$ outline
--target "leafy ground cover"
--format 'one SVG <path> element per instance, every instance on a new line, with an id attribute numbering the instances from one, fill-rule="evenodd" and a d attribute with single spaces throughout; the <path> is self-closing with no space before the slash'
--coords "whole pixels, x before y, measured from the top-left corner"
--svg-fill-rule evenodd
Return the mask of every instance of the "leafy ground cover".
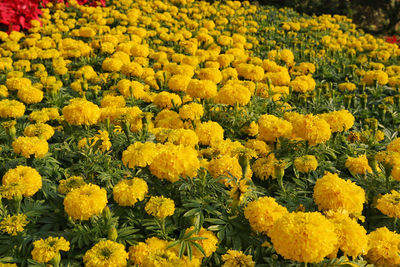
<path id="1" fill-rule="evenodd" d="M 398 136 L 400 95 L 398 89 L 400 84 L 399 47 L 357 30 L 350 20 L 342 16 L 307 17 L 290 10 L 256 6 L 247 2 L 139 1 L 119 0 L 95 7 L 79 5 L 75 2 L 51 4 L 41 10 L 41 23 L 34 21 L 27 32 L 0 32 L 0 141 L 0 174 L 2 178 L 0 210 L 0 260 L 4 266 L 220 266 L 396 266 L 400 264 L 399 248 L 400 186 L 400 140 Z"/>

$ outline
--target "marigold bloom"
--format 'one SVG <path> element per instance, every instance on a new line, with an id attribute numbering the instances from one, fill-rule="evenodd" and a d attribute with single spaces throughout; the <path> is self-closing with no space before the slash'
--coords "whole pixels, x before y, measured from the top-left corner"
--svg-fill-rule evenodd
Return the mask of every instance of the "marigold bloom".
<path id="1" fill-rule="evenodd" d="M 202 239 L 196 240 L 194 242 L 198 243 L 203 249 L 205 253 L 205 257 L 209 257 L 212 253 L 216 251 L 217 247 L 218 240 L 217 238 L 212 232 L 201 227 L 198 233 L 195 233 L 190 236 L 193 237 L 202 237 L 206 239 Z M 193 253 L 194 257 L 198 258 L 202 258 L 203 256 L 199 250 L 195 249 L 194 248 Z M 191 227 L 187 229 L 186 228 L 186 233 L 191 231 L 194 230 L 194 226 Z"/>
<path id="2" fill-rule="evenodd" d="M 58 190 L 58 192 L 62 194 L 66 194 L 73 190 L 74 189 L 78 188 L 84 185 L 86 185 L 86 183 L 82 177 L 80 176 L 71 176 L 71 177 L 59 181 Z"/>
<path id="3" fill-rule="evenodd" d="M 270 177 L 275 178 L 275 166 L 278 162 L 278 161 L 273 153 L 272 153 L 266 157 L 261 157 L 256 160 L 252 165 L 252 171 L 253 169 L 255 175 L 258 179 L 265 180 L 269 178 Z"/>
<path id="4" fill-rule="evenodd" d="M 368 239 L 366 231 L 363 226 L 359 225 L 355 219 L 350 218 L 346 212 L 340 212 L 328 211 L 326 215 L 329 220 L 333 223 L 335 227 L 335 231 L 338 237 L 337 249 L 340 249 L 344 254 L 349 256 L 356 257 L 360 255 L 365 255 L 368 251 Z"/>
<path id="5" fill-rule="evenodd" d="M 378 209 L 384 214 L 390 217 L 395 218 L 400 218 L 400 193 L 394 190 L 391 190 L 391 193 L 386 194 L 380 197 L 377 201 L 376 209 L 377 208 Z"/>
<path id="6" fill-rule="evenodd" d="M 369 249 L 368 254 L 365 256 L 369 263 L 375 264 L 377 266 L 381 266 L 394 267 L 400 265 L 400 235 L 394 232 L 389 231 L 386 227 L 381 227 L 367 235 L 369 240 L 368 243 Z"/>
<path id="7" fill-rule="evenodd" d="M 21 136 L 14 140 L 12 144 L 15 153 L 20 154 L 26 158 L 28 158 L 32 155 L 33 155 L 37 158 L 41 158 L 45 156 L 47 154 L 48 150 L 48 144 L 46 140 L 35 136 L 31 137 L 25 137 Z"/>
<path id="8" fill-rule="evenodd" d="M 299 262 L 312 263 L 316 263 L 322 261 L 327 256 L 335 250 L 338 238 L 335 232 L 335 228 L 333 224 L 321 214 L 317 212 L 308 213 L 302 212 L 295 212 L 286 214 L 276 221 L 270 231 L 270 235 L 275 251 L 286 259 L 294 260 Z"/>
<path id="9" fill-rule="evenodd" d="M 168 81 L 168 88 L 173 91 L 184 92 L 186 91 L 191 79 L 189 76 L 185 75 L 177 74 L 178 75 L 173 75 Z"/>
<path id="10" fill-rule="evenodd" d="M 32 124 L 28 126 L 24 129 L 24 135 L 30 137 L 36 136 L 40 138 L 42 138 L 46 140 L 50 139 L 54 134 L 54 130 L 53 127 L 47 124 L 41 123 L 37 123 L 39 124 Z"/>
<path id="11" fill-rule="evenodd" d="M 44 240 L 43 239 L 37 240 L 33 242 L 34 248 L 31 253 L 32 255 L 32 259 L 38 262 L 42 263 L 46 263 L 53 259 L 59 252 L 60 250 L 65 251 L 69 251 L 70 249 L 70 243 L 67 241 L 62 237 L 51 237 L 51 236 Z"/>
<path id="12" fill-rule="evenodd" d="M 299 172 L 306 173 L 316 170 L 316 169 L 318 166 L 318 162 L 315 157 L 316 156 L 310 155 L 306 155 L 299 157 L 294 160 L 294 164 L 296 168 Z"/>
<path id="13" fill-rule="evenodd" d="M 116 267 L 123 267 L 127 265 L 128 254 L 125 250 L 125 246 L 116 242 L 109 240 L 100 241 L 84 254 L 83 259 L 83 263 L 84 261 L 86 267 L 107 267 L 111 266 Z"/>
<path id="14" fill-rule="evenodd" d="M 360 174 L 362 175 L 368 173 L 372 173 L 372 170 L 370 166 L 369 165 L 368 160 L 365 154 L 355 158 L 351 157 L 347 157 L 345 165 L 347 169 L 348 168 L 350 172 L 356 174 Z"/>
<path id="15" fill-rule="evenodd" d="M 85 99 L 80 98 L 70 99 L 70 104 L 64 107 L 62 111 L 65 121 L 72 125 L 92 125 L 96 124 L 100 117 L 100 111 L 99 107 L 95 104 Z"/>
<path id="16" fill-rule="evenodd" d="M 184 120 L 194 120 L 192 121 L 200 120 L 204 113 L 204 110 L 202 105 L 197 103 L 188 103 L 190 104 L 186 104 L 180 107 L 179 112 L 179 117 Z"/>
<path id="17" fill-rule="evenodd" d="M 249 203 L 244 210 L 244 216 L 248 219 L 252 229 L 258 232 L 263 233 L 268 235 L 272 228 L 274 223 L 275 222 L 284 215 L 286 215 L 288 212 L 286 208 L 278 204 L 274 198 L 270 197 L 262 197 L 254 201 Z"/>
<path id="18" fill-rule="evenodd" d="M 361 214 L 363 209 L 363 205 L 366 200 L 364 190 L 349 180 L 345 180 L 341 179 L 338 175 L 327 172 L 323 177 L 317 180 L 314 187 L 314 193 L 313 195 L 315 202 L 318 206 L 319 210 L 332 210 L 336 211 L 340 209 L 345 209 L 351 214 Z"/>
<path id="19" fill-rule="evenodd" d="M 221 140 L 223 140 L 224 130 L 217 122 L 211 121 L 207 121 L 209 122 L 204 122 L 200 124 L 198 124 L 195 130 L 196 133 L 199 138 L 199 143 L 203 145 L 209 145 L 216 141 Z"/>
<path id="20" fill-rule="evenodd" d="M 164 219 L 165 217 L 173 215 L 175 210 L 175 204 L 173 200 L 162 196 L 152 196 L 146 204 L 145 207 L 147 214 L 151 215 L 159 219 Z"/>
<path id="21" fill-rule="evenodd" d="M 28 224 L 27 216 L 24 214 L 18 214 L 16 215 L 9 215 L 3 219 L 0 223 L 0 231 L 14 236 L 23 231 L 25 226 Z"/>
<path id="22" fill-rule="evenodd" d="M 115 201 L 121 206 L 134 206 L 137 201 L 142 201 L 144 198 L 148 191 L 148 187 L 146 181 L 140 178 L 135 177 L 132 179 L 126 180 L 122 180 L 115 185 L 113 189 L 113 196 Z"/>
<path id="23" fill-rule="evenodd" d="M 229 249 L 226 254 L 222 255 L 222 259 L 224 262 L 223 267 L 253 267 L 255 266 L 255 262 L 253 260 L 251 255 L 247 255 L 240 251 L 233 250 Z"/>
<path id="24" fill-rule="evenodd" d="M 197 176 L 197 172 L 200 167 L 199 161 L 197 157 L 197 152 L 194 148 L 190 147 L 186 147 L 182 145 L 175 145 L 168 143 L 160 147 L 159 152 L 155 156 L 152 162 L 149 167 L 150 172 L 155 176 L 160 179 L 165 179 L 173 183 L 174 182 L 178 181 L 180 177 L 186 178 L 187 177 L 193 177 Z"/>
<path id="25" fill-rule="evenodd" d="M 292 124 L 289 122 L 279 118 L 273 115 L 265 114 L 260 117 L 258 123 L 259 127 L 259 131 L 258 129 L 259 134 L 258 138 L 264 141 L 275 141 L 280 137 L 288 138 L 291 136 L 292 132 Z"/>
<path id="26" fill-rule="evenodd" d="M 214 99 L 214 102 L 217 103 L 229 105 L 233 106 L 238 105 L 243 105 L 241 106 L 247 105 L 250 101 L 251 97 L 251 93 L 250 92 L 246 87 L 239 84 L 234 84 L 236 85 L 226 85 L 222 87 L 219 91 L 217 95 Z"/>
<path id="27" fill-rule="evenodd" d="M 187 94 L 194 98 L 207 99 L 215 97 L 217 94 L 217 86 L 213 81 L 209 80 L 198 80 L 192 79 L 189 83 L 187 89 Z"/>
<path id="28" fill-rule="evenodd" d="M 107 194 L 106 190 L 96 185 L 92 184 L 87 184 L 80 187 L 69 192 L 64 199 L 64 209 L 66 213 L 74 219 L 79 220 L 87 220 L 91 217 L 95 215 L 99 215 L 107 205 Z"/>
<path id="29" fill-rule="evenodd" d="M 23 116 L 25 112 L 25 105 L 22 103 L 18 101 L 14 100 L 5 99 L 0 101 L 0 118 L 17 118 Z"/>
<path id="30" fill-rule="evenodd" d="M 293 133 L 295 137 L 298 137 L 309 142 L 310 145 L 313 146 L 325 142 L 330 139 L 331 135 L 330 125 L 326 121 L 311 114 L 307 115 L 300 115 L 296 116 L 288 120 L 292 123 L 293 129 Z"/>
<path id="31" fill-rule="evenodd" d="M 130 168 L 135 168 L 136 166 L 141 167 L 146 167 L 146 166 L 151 164 L 156 156 L 158 152 L 156 143 L 151 142 L 147 142 L 143 143 L 139 142 L 135 142 L 135 143 L 131 145 L 124 151 L 123 152 L 122 157 L 122 161 L 124 165 L 129 167 Z"/>
<path id="32" fill-rule="evenodd" d="M 34 169 L 30 167 L 26 166 L 17 166 L 16 168 L 8 170 L 4 175 L 2 179 L 3 186 L 13 185 L 17 184 L 22 186 L 22 193 L 25 197 L 29 197 L 34 195 L 38 190 L 42 188 L 42 178 L 38 172 Z"/>
<path id="33" fill-rule="evenodd" d="M 27 88 L 23 88 L 19 89 L 17 94 L 19 99 L 26 104 L 30 104 L 37 103 L 41 102 L 43 98 L 43 91 L 42 91 L 38 89 L 33 86 L 31 86 Z"/>
<path id="34" fill-rule="evenodd" d="M 387 151 L 396 152 L 400 153 L 400 138 L 397 138 L 395 139 L 391 142 L 389 143 L 387 147 Z"/>
<path id="35" fill-rule="evenodd" d="M 349 130 L 353 125 L 355 120 L 354 116 L 348 111 L 346 110 L 341 110 L 339 111 L 335 111 L 318 115 L 319 117 L 323 119 L 330 125 L 331 131 L 332 132 L 341 132 Z"/>
<path id="36" fill-rule="evenodd" d="M 179 95 L 176 94 L 163 91 L 155 96 L 153 100 L 153 103 L 157 106 L 161 108 L 163 108 L 170 109 L 175 106 L 180 106 L 182 103 L 182 101 Z"/>

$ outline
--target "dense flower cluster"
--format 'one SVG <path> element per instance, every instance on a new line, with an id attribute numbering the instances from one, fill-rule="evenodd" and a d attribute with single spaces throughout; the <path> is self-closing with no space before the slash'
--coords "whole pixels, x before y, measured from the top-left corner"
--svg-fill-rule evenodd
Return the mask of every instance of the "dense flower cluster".
<path id="1" fill-rule="evenodd" d="M 398 265 L 398 185 L 400 178 L 400 140 L 397 136 L 400 78 L 399 47 L 357 30 L 348 18 L 336 15 L 306 16 L 285 8 L 279 10 L 247 1 L 139 0 L 113 0 L 97 3 L 91 0 L 52 1 L 44 0 L 0 1 L 0 21 L 11 26 L 9 32 L 0 32 L 0 172 L 0 223 L 2 260 L 29 266 L 32 259 L 41 264 L 83 266 L 217 266 L 294 265 L 293 261 L 329 265 L 333 262 L 363 265 L 392 266 Z M 50 233 L 67 238 L 71 244 L 61 238 L 38 239 Z M 26 30 L 16 32 L 18 25 Z"/>

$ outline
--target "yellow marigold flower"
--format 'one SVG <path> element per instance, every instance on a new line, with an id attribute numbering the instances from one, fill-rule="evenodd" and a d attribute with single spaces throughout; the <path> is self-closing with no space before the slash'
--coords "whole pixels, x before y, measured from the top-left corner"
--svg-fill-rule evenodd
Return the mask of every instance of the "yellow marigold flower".
<path id="1" fill-rule="evenodd" d="M 173 183 L 177 181 L 182 177 L 184 178 L 189 177 L 191 178 L 197 176 L 197 172 L 200 167 L 200 163 L 197 156 L 197 152 L 194 148 L 181 145 L 174 145 L 168 142 L 167 144 L 160 146 L 158 153 L 154 157 L 152 162 L 149 167 L 150 172 L 155 176 L 160 179 L 165 179 Z"/>
<path id="2" fill-rule="evenodd" d="M 339 89 L 339 90 L 343 91 L 347 91 L 346 90 L 351 92 L 352 91 L 356 90 L 356 85 L 354 83 L 348 82 L 344 82 L 346 83 L 341 83 L 338 85 Z"/>
<path id="3" fill-rule="evenodd" d="M 110 72 L 116 72 L 120 71 L 123 65 L 123 62 L 118 58 L 107 58 L 103 61 L 102 65 L 102 69 L 105 71 Z"/>
<path id="4" fill-rule="evenodd" d="M 105 95 L 101 101 L 101 108 L 109 107 L 113 107 L 122 108 L 126 106 L 126 102 L 123 96 L 121 96 Z"/>
<path id="5" fill-rule="evenodd" d="M 263 80 L 264 76 L 264 70 L 262 67 L 249 64 L 242 63 L 235 67 L 239 75 L 245 79 L 253 81 L 259 81 Z"/>
<path id="6" fill-rule="evenodd" d="M 81 27 L 79 30 L 79 36 L 81 37 L 90 38 L 95 36 L 96 35 L 96 31 L 91 27 Z"/>
<path id="7" fill-rule="evenodd" d="M 54 130 L 53 127 L 47 124 L 41 123 L 36 123 L 38 124 L 34 124 L 27 126 L 24 130 L 24 135 L 30 137 L 32 137 L 36 136 L 43 139 L 47 140 L 51 138 L 54 134 Z"/>
<path id="8" fill-rule="evenodd" d="M 372 170 L 370 166 L 369 165 L 368 160 L 365 154 L 355 158 L 351 157 L 347 157 L 345 165 L 347 169 L 348 168 L 350 172 L 356 174 L 360 174 L 362 175 L 368 173 L 372 173 Z"/>
<path id="9" fill-rule="evenodd" d="M 0 85 L 0 97 L 2 97 L 7 98 L 9 94 L 8 91 L 7 87 L 4 85 Z"/>
<path id="10" fill-rule="evenodd" d="M 43 98 L 43 91 L 40 90 L 33 86 L 28 87 L 19 89 L 17 95 L 20 100 L 26 104 L 30 104 L 37 103 L 41 102 Z"/>
<path id="11" fill-rule="evenodd" d="M 400 138 L 397 138 L 395 139 L 391 142 L 389 143 L 387 147 L 387 151 L 396 152 L 400 153 Z"/>
<path id="12" fill-rule="evenodd" d="M 42 263 L 46 263 L 53 259 L 59 252 L 60 250 L 65 251 L 69 251 L 70 249 L 70 243 L 63 238 L 65 237 L 51 237 L 51 236 L 44 240 L 43 239 L 37 240 L 33 242 L 34 248 L 31 253 L 32 257 L 32 259 L 38 262 Z"/>
<path id="13" fill-rule="evenodd" d="M 24 214 L 18 214 L 16 215 L 9 215 L 3 219 L 0 223 L 0 231 L 14 236 L 23 231 L 25 226 L 28 224 L 27 216 Z"/>
<path id="14" fill-rule="evenodd" d="M 113 196 L 115 201 L 121 206 L 134 206 L 137 201 L 142 201 L 144 198 L 148 191 L 148 187 L 146 181 L 140 178 L 135 177 L 132 179 L 126 180 L 122 180 L 115 185 L 113 189 Z"/>
<path id="15" fill-rule="evenodd" d="M 20 154 L 26 158 L 28 158 L 32 155 L 33 155 L 37 158 L 41 158 L 45 156 L 47 154 L 48 150 L 48 144 L 46 140 L 44 139 L 40 139 L 39 137 L 33 136 L 35 137 L 19 137 L 15 140 L 13 141 L 12 145 L 15 153 Z"/>
<path id="16" fill-rule="evenodd" d="M 315 72 L 315 65 L 313 63 L 307 62 L 304 62 L 300 63 L 298 67 L 296 68 L 304 74 L 306 75 L 310 73 L 311 73 L 311 74 Z"/>
<path id="17" fill-rule="evenodd" d="M 292 64 L 294 61 L 294 56 L 292 52 L 288 49 L 284 49 L 280 51 L 279 54 L 280 59 L 286 63 L 287 64 Z"/>
<path id="18" fill-rule="evenodd" d="M 201 227 L 198 233 L 195 233 L 190 236 L 193 237 L 202 237 L 206 239 L 195 240 L 194 242 L 198 243 L 203 249 L 205 253 L 205 257 L 209 257 L 212 253 L 216 251 L 217 247 L 218 240 L 217 238 L 212 232 Z M 203 256 L 199 250 L 195 249 L 193 251 L 193 256 L 196 258 L 202 258 Z M 186 228 L 186 233 L 191 231 L 194 230 L 194 226 L 191 227 L 187 229 Z"/>
<path id="19" fill-rule="evenodd" d="M 54 120 L 58 118 L 59 116 L 58 110 L 55 108 L 44 108 L 41 110 L 37 111 L 33 111 L 29 116 L 29 120 L 31 121 L 35 121 L 38 123 L 44 123 L 50 120 Z"/>
<path id="20" fill-rule="evenodd" d="M 148 46 L 144 45 L 141 45 L 137 44 L 133 46 L 132 47 L 130 51 L 132 56 L 137 57 L 147 57 L 149 54 L 149 50 Z"/>
<path id="21" fill-rule="evenodd" d="M 82 177 L 80 176 L 71 176 L 71 177 L 59 181 L 58 190 L 58 192 L 62 194 L 66 194 L 73 190 L 78 188 L 84 185 L 86 185 L 86 183 Z"/>
<path id="22" fill-rule="evenodd" d="M 199 71 L 198 76 L 200 80 L 210 80 L 214 82 L 216 84 L 220 83 L 222 80 L 222 75 L 218 68 L 204 68 Z"/>
<path id="23" fill-rule="evenodd" d="M 182 103 L 182 101 L 179 95 L 172 93 L 168 93 L 170 92 L 163 91 L 155 96 L 152 103 L 161 108 L 171 109 L 172 107 L 176 106 L 176 107 L 181 105 Z"/>
<path id="24" fill-rule="evenodd" d="M 193 130 L 187 129 L 169 129 L 157 128 L 153 130 L 153 133 L 155 133 L 157 141 L 163 143 L 167 142 L 171 143 L 175 145 L 181 145 L 185 146 L 194 147 L 197 145 L 199 140 L 196 134 Z"/>
<path id="25" fill-rule="evenodd" d="M 256 152 L 259 157 L 263 156 L 267 156 L 270 151 L 271 151 L 270 147 L 263 141 L 254 139 L 250 139 L 246 142 L 245 147 L 252 149 Z"/>
<path id="26" fill-rule="evenodd" d="M 204 122 L 200 124 L 198 124 L 195 130 L 196 133 L 199 138 L 199 143 L 203 145 L 209 145 L 216 141 L 221 140 L 223 140 L 224 130 L 217 122 L 209 121 L 208 122 Z"/>
<path id="27" fill-rule="evenodd" d="M 219 91 L 216 97 L 213 99 L 215 103 L 224 104 L 233 106 L 238 105 L 247 105 L 250 101 L 251 97 L 251 93 L 250 92 L 246 87 L 239 84 L 233 84 L 229 85 L 224 85 Z"/>
<path id="28" fill-rule="evenodd" d="M 315 80 L 309 75 L 303 75 L 296 77 L 292 82 L 291 80 L 290 84 L 292 87 L 294 92 L 304 93 L 312 91 L 315 89 L 315 84 L 316 86 Z"/>
<path id="29" fill-rule="evenodd" d="M 247 255 L 240 251 L 233 250 L 229 249 L 226 254 L 222 255 L 222 259 L 225 263 L 221 266 L 224 267 L 253 267 L 255 266 L 255 262 L 253 260 L 251 255 Z"/>
<path id="30" fill-rule="evenodd" d="M 128 64 L 124 64 L 121 69 L 121 72 L 126 75 L 128 76 L 139 77 L 139 78 L 143 76 L 144 70 L 143 68 L 139 63 L 135 62 L 129 62 Z"/>
<path id="31" fill-rule="evenodd" d="M 284 215 L 288 213 L 287 208 L 278 204 L 274 198 L 270 197 L 262 197 L 254 201 L 250 202 L 244 210 L 244 215 L 246 219 L 248 219 L 251 226 L 253 230 L 262 233 L 269 235 L 275 221 L 280 218 Z"/>
<path id="32" fill-rule="evenodd" d="M 400 153 L 398 152 L 391 151 L 387 150 L 389 151 L 381 151 L 376 153 L 375 157 L 376 161 L 377 161 L 385 165 L 388 165 L 392 167 L 400 164 Z"/>
<path id="33" fill-rule="evenodd" d="M 275 166 L 278 162 L 277 158 L 276 160 L 274 153 L 271 154 L 267 156 L 269 157 L 262 157 L 257 159 L 252 165 L 252 171 L 253 169 L 255 175 L 258 179 L 265 180 L 269 178 L 270 176 L 275 179 Z"/>
<path id="34" fill-rule="evenodd" d="M 336 256 L 337 250 L 340 249 L 344 254 L 352 257 L 356 257 L 360 255 L 365 255 L 368 251 L 368 239 L 366 231 L 363 226 L 359 225 L 356 220 L 349 217 L 348 214 L 341 212 L 328 211 L 326 214 L 327 218 L 333 223 L 335 227 L 335 231 L 338 237 L 337 249 L 333 255 Z"/>
<path id="35" fill-rule="evenodd" d="M 95 104 L 85 99 L 80 98 L 70 99 L 70 104 L 62 109 L 62 112 L 64 116 L 65 121 L 72 125 L 95 125 L 100 117 L 100 108 Z"/>
<path id="36" fill-rule="evenodd" d="M 253 137 L 257 135 L 259 131 L 259 128 L 257 123 L 253 121 L 247 126 L 243 127 L 242 131 L 243 131 L 248 134 L 248 135 Z"/>
<path id="37" fill-rule="evenodd" d="M 25 105 L 19 101 L 6 99 L 0 101 L 0 118 L 17 118 L 23 116 L 25 112 Z"/>
<path id="38" fill-rule="evenodd" d="M 3 186 L 13 185 L 18 184 L 22 185 L 22 193 L 25 197 L 29 197 L 34 195 L 38 190 L 42 188 L 42 178 L 38 172 L 34 169 L 30 167 L 26 166 L 17 166 L 16 168 L 8 170 L 4 175 L 2 179 Z"/>
<path id="39" fill-rule="evenodd" d="M 386 194 L 380 197 L 377 201 L 376 209 L 377 208 L 378 209 L 384 214 L 390 217 L 395 218 L 400 218 L 400 193 L 394 190 L 391 190 L 391 193 Z"/>
<path id="40" fill-rule="evenodd" d="M 9 90 L 11 91 L 18 90 L 29 87 L 32 85 L 32 81 L 30 79 L 23 77 L 8 77 L 5 83 L 8 89 Z M 20 72 L 22 76 L 24 74 Z"/>
<path id="41" fill-rule="evenodd" d="M 375 264 L 377 266 L 394 267 L 400 265 L 400 235 L 394 232 L 389 231 L 386 227 L 381 227 L 372 232 L 368 236 L 368 243 L 369 249 L 368 253 L 365 258 L 367 259 L 369 263 Z"/>
<path id="42" fill-rule="evenodd" d="M 374 83 L 375 80 L 378 84 L 383 85 L 387 84 L 389 80 L 388 78 L 388 74 L 385 72 L 381 70 L 370 70 L 372 71 L 367 71 L 361 81 L 363 83 L 369 85 L 373 85 Z"/>
<path id="43" fill-rule="evenodd" d="M 394 180 L 400 181 L 400 163 L 397 163 L 393 165 L 391 171 L 391 175 Z"/>
<path id="44" fill-rule="evenodd" d="M 144 261 L 149 255 L 155 253 L 167 251 L 168 241 L 160 239 L 156 237 L 146 238 L 145 244 L 144 242 L 140 242 L 136 245 L 130 247 L 129 250 L 129 260 L 140 266 L 142 266 Z"/>
<path id="45" fill-rule="evenodd" d="M 184 120 L 191 120 L 195 121 L 200 120 L 204 113 L 204 110 L 202 105 L 197 103 L 188 103 L 190 104 L 186 104 L 180 107 L 179 112 L 179 117 Z"/>
<path id="46" fill-rule="evenodd" d="M 217 94 L 217 86 L 213 81 L 209 80 L 200 80 L 192 79 L 189 83 L 187 89 L 187 94 L 194 98 L 207 99 L 214 98 Z"/>
<path id="47" fill-rule="evenodd" d="M 156 144 L 152 142 L 147 142 L 143 143 L 139 142 L 135 142 L 135 143 L 131 145 L 123 152 L 122 157 L 122 161 L 124 165 L 130 168 L 141 167 L 145 167 L 151 164 L 156 156 L 158 152 L 158 150 Z"/>
<path id="48" fill-rule="evenodd" d="M 116 267 L 125 267 L 127 264 L 128 254 L 125 250 L 125 246 L 119 243 L 109 240 L 100 241 L 84 254 L 83 259 L 83 263 L 84 261 L 86 267 L 107 267 L 111 266 Z"/>
<path id="49" fill-rule="evenodd" d="M 306 115 L 300 115 L 296 116 L 291 119 L 287 119 L 293 124 L 293 133 L 295 137 L 298 137 L 309 142 L 310 145 L 313 146 L 325 142 L 331 138 L 331 132 L 329 124 L 324 120 L 318 117 L 311 114 Z"/>
<path id="50" fill-rule="evenodd" d="M 338 111 L 335 111 L 318 115 L 318 116 L 326 121 L 330 126 L 331 132 L 341 132 L 349 130 L 353 125 L 355 120 L 354 116 L 348 111 L 346 110 L 342 110 Z"/>
<path id="51" fill-rule="evenodd" d="M 179 116 L 179 114 L 174 111 L 168 110 L 169 109 L 165 109 L 160 112 L 157 115 L 154 121 L 156 127 L 159 128 L 167 128 L 176 129 L 183 128 L 183 123 Z"/>
<path id="52" fill-rule="evenodd" d="M 222 155 L 221 157 L 212 159 L 209 163 L 208 166 L 208 170 L 213 177 L 216 178 L 223 176 L 228 177 L 228 178 L 221 180 L 227 185 L 231 185 L 232 182 L 227 181 L 231 178 L 231 175 L 239 179 L 242 178 L 242 168 L 239 163 L 239 161 L 237 157 L 233 157 L 229 155 Z M 251 179 L 252 175 L 252 171 L 249 167 L 246 174 L 246 178 Z"/>
<path id="53" fill-rule="evenodd" d="M 191 79 L 189 76 L 182 74 L 176 74 L 178 75 L 173 75 L 168 81 L 168 88 L 173 91 L 184 92 L 186 91 Z"/>
<path id="54" fill-rule="evenodd" d="M 92 184 L 87 184 L 80 187 L 69 192 L 64 199 L 64 209 L 66 213 L 74 219 L 79 220 L 87 220 L 91 217 L 95 215 L 99 215 L 107 205 L 107 194 L 106 190 L 96 185 Z"/>
<path id="55" fill-rule="evenodd" d="M 336 247 L 338 240 L 333 223 L 332 223 L 321 214 L 317 212 L 306 213 L 304 212 L 293 212 L 285 215 L 276 221 L 270 231 L 270 235 L 275 251 L 286 259 L 308 263 L 316 263 L 321 261 L 328 255 L 333 252 Z"/>
<path id="56" fill-rule="evenodd" d="M 275 141 L 280 137 L 288 138 L 291 136 L 292 132 L 292 128 L 293 128 L 291 123 L 285 120 L 279 118 L 273 115 L 265 114 L 260 117 L 258 122 L 259 128 L 259 134 L 258 138 L 264 141 Z"/>
<path id="57" fill-rule="evenodd" d="M 323 177 L 317 180 L 314 187 L 314 193 L 313 195 L 315 202 L 318 206 L 319 210 L 332 210 L 336 211 L 340 209 L 345 209 L 351 214 L 361 214 L 363 209 L 363 205 L 366 201 L 365 194 L 364 190 L 349 180 L 345 180 L 341 179 L 338 175 L 327 172 Z"/>
<path id="58" fill-rule="evenodd" d="M 162 196 L 152 196 L 146 204 L 145 207 L 147 214 L 151 215 L 157 218 L 158 219 L 163 219 L 174 214 L 175 209 L 175 205 L 173 200 Z"/>
<path id="59" fill-rule="evenodd" d="M 306 173 L 316 170 L 316 169 L 318 166 L 318 162 L 314 155 L 305 155 L 300 157 L 299 157 L 294 160 L 294 164 L 296 168 L 299 172 Z"/>

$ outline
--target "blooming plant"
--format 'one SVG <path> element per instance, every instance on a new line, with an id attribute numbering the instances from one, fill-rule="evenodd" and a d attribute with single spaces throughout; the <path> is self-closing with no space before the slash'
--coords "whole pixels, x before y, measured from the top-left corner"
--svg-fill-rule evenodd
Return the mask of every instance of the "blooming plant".
<path id="1" fill-rule="evenodd" d="M 22 2 L 0 1 L 0 19 L 12 28 L 0 33 L 0 265 L 21 266 L 301 266 L 309 264 L 313 266 L 399 266 L 400 166 L 400 141 L 398 126 L 400 122 L 400 47 L 358 30 L 351 20 L 342 16 L 305 16 L 286 8 L 259 7 L 247 1 L 116 0 L 95 4 L 91 1 Z"/>

